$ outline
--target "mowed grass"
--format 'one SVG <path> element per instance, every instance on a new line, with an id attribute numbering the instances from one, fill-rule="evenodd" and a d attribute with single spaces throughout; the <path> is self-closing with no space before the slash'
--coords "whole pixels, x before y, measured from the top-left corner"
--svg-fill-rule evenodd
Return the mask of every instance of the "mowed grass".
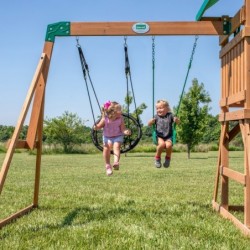
<path id="1" fill-rule="evenodd" d="M 0 249 L 163 249 L 250 249 L 250 239 L 245 237 L 233 223 L 223 218 L 217 213 L 212 210 L 211 204 L 213 193 L 217 159 L 217 152 L 212 153 L 193 153 L 188 161 L 186 153 L 174 153 L 170 169 L 156 169 L 153 165 L 153 154 L 146 153 L 122 155 L 120 170 L 114 172 L 113 176 L 107 177 L 105 173 L 102 155 L 43 155 L 42 162 L 39 202 L 39 208 L 0 229 Z M 1 220 L 2 219 L 31 204 L 33 196 L 35 156 L 24 153 L 15 154 L 0 199 Z M 243 165 L 243 152 L 232 152 L 231 164 L 236 167 Z M 235 202 L 242 202 L 243 188 L 237 186 L 233 189 Z M 0 154 L 1 163 L 5 154 Z"/>

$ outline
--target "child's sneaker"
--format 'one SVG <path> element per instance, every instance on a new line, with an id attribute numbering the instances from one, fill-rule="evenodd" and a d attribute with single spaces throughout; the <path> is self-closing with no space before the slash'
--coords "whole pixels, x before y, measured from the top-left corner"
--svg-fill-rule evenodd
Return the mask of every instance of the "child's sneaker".
<path id="1" fill-rule="evenodd" d="M 165 158 L 165 161 L 163 165 L 166 169 L 167 168 L 170 166 L 170 158 Z"/>
<path id="2" fill-rule="evenodd" d="M 119 170 L 119 162 L 115 162 L 113 165 L 113 169 L 115 170 Z"/>
<path id="3" fill-rule="evenodd" d="M 112 173 L 112 169 L 110 165 L 108 163 L 106 166 L 106 172 L 107 176 L 111 176 L 113 172 Z"/>
<path id="4" fill-rule="evenodd" d="M 155 167 L 157 168 L 161 168 L 161 159 L 155 159 Z"/>

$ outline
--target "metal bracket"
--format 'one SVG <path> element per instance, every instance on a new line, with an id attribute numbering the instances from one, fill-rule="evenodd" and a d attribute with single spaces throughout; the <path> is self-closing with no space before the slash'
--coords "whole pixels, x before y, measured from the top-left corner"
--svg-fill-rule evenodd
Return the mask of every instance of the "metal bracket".
<path id="1" fill-rule="evenodd" d="M 70 22 L 59 22 L 57 23 L 49 24 L 47 27 L 47 31 L 45 41 L 47 41 L 54 42 L 55 38 L 55 36 L 70 36 Z"/>
<path id="2" fill-rule="evenodd" d="M 229 35 L 231 31 L 231 21 L 229 17 L 230 16 L 222 16 L 223 26 L 223 34 L 225 35 Z"/>

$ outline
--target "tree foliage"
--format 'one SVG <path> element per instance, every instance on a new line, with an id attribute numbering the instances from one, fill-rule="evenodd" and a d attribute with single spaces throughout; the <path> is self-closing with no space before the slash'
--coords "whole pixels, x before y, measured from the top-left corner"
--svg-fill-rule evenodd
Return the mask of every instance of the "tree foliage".
<path id="1" fill-rule="evenodd" d="M 196 78 L 192 80 L 192 85 L 189 89 L 188 92 L 183 95 L 178 116 L 181 122 L 177 128 L 178 137 L 182 143 L 187 144 L 188 158 L 190 158 L 191 149 L 193 149 L 195 145 L 202 141 L 203 135 L 207 127 L 208 123 L 208 115 L 209 107 L 208 105 L 211 101 L 209 94 L 205 91 L 203 83 L 199 84 Z"/>
<path id="2" fill-rule="evenodd" d="M 14 132 L 15 128 L 14 126 L 10 126 L 0 125 L 0 141 L 3 142 L 4 142 L 10 139 L 12 136 Z M 26 125 L 24 125 L 20 133 L 19 139 L 25 139 L 27 134 L 28 126 Z"/>
<path id="3" fill-rule="evenodd" d="M 218 119 L 218 114 L 217 116 L 213 116 L 210 114 L 208 114 L 207 119 L 207 126 L 205 130 L 204 131 L 201 143 L 210 143 L 212 142 L 217 143 L 219 142 L 220 134 L 220 123 Z"/>
<path id="4" fill-rule="evenodd" d="M 145 111 L 143 110 L 147 109 L 147 105 L 145 103 L 141 103 L 138 107 L 137 105 L 133 99 L 131 92 L 128 92 L 128 96 L 127 94 L 124 100 L 125 101 L 125 105 L 123 105 L 122 109 L 124 113 L 128 113 L 136 119 L 139 118 L 139 121 L 141 125 L 143 125 L 142 120 L 141 122 L 140 115 Z M 134 102 L 135 103 L 136 109 L 133 110 L 135 111 L 131 111 L 131 106 Z"/>
<path id="5" fill-rule="evenodd" d="M 87 142 L 86 133 L 87 132 L 89 132 L 88 135 L 90 139 L 90 129 L 87 130 L 85 126 L 84 127 L 84 122 L 75 114 L 65 111 L 62 116 L 56 117 L 57 118 L 48 119 L 44 121 L 44 133 L 46 140 L 46 142 L 51 143 L 55 143 L 63 145 L 64 153 L 68 153 L 72 152 L 73 148 L 75 145 L 79 145 L 82 143 Z"/>

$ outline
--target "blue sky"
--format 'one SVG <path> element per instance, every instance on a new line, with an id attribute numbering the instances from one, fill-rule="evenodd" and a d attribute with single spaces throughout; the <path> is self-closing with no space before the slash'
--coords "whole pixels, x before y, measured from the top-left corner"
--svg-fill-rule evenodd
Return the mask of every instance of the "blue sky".
<path id="1" fill-rule="evenodd" d="M 193 21 L 204 0 L 168 0 L 142 1 L 128 0 L 124 1 L 116 0 L 97 1 L 89 0 L 46 0 L 40 1 L 13 0 L 9 1 L 1 1 L 0 6 L 1 35 L 0 44 L 1 59 L 0 74 L 0 125 L 15 125 L 17 121 L 40 56 L 43 49 L 47 25 L 61 21 L 79 22 L 126 21 L 142 22 L 153 21 Z M 62 37 L 56 39 L 47 83 L 45 111 L 45 117 L 50 118 L 62 115 L 64 111 L 76 113 L 84 120 L 90 120 L 86 124 L 91 126 L 93 122 L 85 85 L 82 75 L 75 37 Z M 90 69 L 90 74 L 100 103 L 110 100 L 115 100 L 123 104 L 126 91 L 126 81 L 124 73 L 124 37 L 80 37 L 79 41 L 82 47 Z M 155 56 L 156 63 L 155 80 L 155 99 L 167 99 L 172 107 L 178 104 L 188 65 L 195 36 L 162 36 L 155 38 L 156 47 Z M 200 36 L 186 88 L 187 91 L 193 78 L 197 78 L 199 82 L 203 82 L 212 100 L 210 112 L 214 115 L 219 113 L 220 79 L 219 41 L 217 36 Z M 149 106 L 142 116 L 143 123 L 147 122 L 152 117 L 152 64 L 151 37 L 127 37 L 131 70 L 137 106 L 143 102 Z M 208 10 L 204 16 L 217 16 L 228 15 L 233 16 L 243 4 L 243 0 L 221 0 Z M 95 114 L 100 115 L 95 104 Z M 25 122 L 29 123 L 29 114 Z"/>

